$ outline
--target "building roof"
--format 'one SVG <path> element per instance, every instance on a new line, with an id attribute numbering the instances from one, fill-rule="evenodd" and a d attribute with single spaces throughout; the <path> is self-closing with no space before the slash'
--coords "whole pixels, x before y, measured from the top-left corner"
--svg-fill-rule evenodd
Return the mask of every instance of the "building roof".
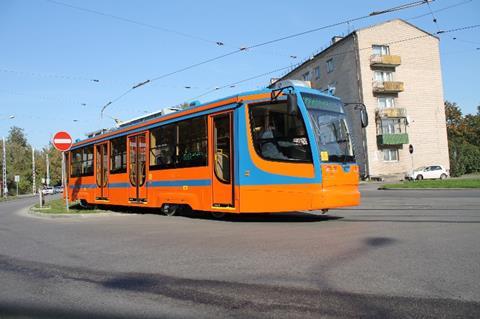
<path id="1" fill-rule="evenodd" d="M 309 59 L 301 63 L 296 67 L 281 77 L 277 81 L 282 80 L 286 78 L 291 74 L 296 71 L 300 68 L 308 64 L 314 60 L 318 57 L 324 55 L 328 51 L 336 47 L 341 43 L 342 43 L 347 39 L 358 33 L 368 29 L 374 28 L 385 24 L 398 21 L 407 24 L 407 25 L 416 29 L 426 34 L 435 38 L 439 39 L 438 37 L 402 19 L 396 19 L 386 20 L 386 21 L 362 28 L 357 29 L 353 31 L 334 43 L 329 46 L 323 50 L 314 55 Z M 269 87 L 273 85 L 273 82 Z"/>

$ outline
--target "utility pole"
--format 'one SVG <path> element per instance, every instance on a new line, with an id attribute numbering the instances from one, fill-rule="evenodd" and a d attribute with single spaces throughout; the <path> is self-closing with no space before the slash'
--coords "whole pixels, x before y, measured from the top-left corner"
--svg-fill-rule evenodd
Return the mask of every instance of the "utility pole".
<path id="1" fill-rule="evenodd" d="M 35 151 L 33 145 L 32 147 L 32 193 L 35 194 L 36 194 L 36 180 L 35 163 Z"/>
<path id="2" fill-rule="evenodd" d="M 2 179 L 3 197 L 6 198 L 8 193 L 7 182 L 6 162 L 6 146 L 5 139 L 3 136 L 3 162 L 2 175 Z"/>
<path id="3" fill-rule="evenodd" d="M 65 152 L 62 152 L 62 162 L 61 179 L 62 186 L 63 190 L 65 186 L 64 180 L 65 176 L 65 161 L 64 157 L 65 157 L 63 153 Z"/>
<path id="4" fill-rule="evenodd" d="M 47 152 L 46 157 L 46 185 L 49 186 L 50 184 L 50 179 L 49 162 L 49 156 Z"/>

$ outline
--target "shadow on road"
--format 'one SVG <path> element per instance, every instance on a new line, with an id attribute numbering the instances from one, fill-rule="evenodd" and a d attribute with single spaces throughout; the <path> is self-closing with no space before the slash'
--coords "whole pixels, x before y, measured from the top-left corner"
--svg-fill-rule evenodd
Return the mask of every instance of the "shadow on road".
<path id="1" fill-rule="evenodd" d="M 476 220 L 471 221 L 459 220 L 449 220 L 427 219 L 409 219 L 411 220 L 405 219 L 405 220 L 385 218 L 379 219 L 355 219 L 345 218 L 340 221 L 344 222 L 365 223 L 376 223 L 380 222 L 395 223 L 429 223 L 452 224 L 479 224 L 480 221 Z"/>
<path id="2" fill-rule="evenodd" d="M 403 297 L 343 292 L 332 289 L 314 289 L 203 279 L 194 279 L 178 277 L 156 273 L 117 273 L 22 260 L 0 254 L 0 268 L 5 272 L 13 273 L 22 281 L 29 282 L 33 281 L 42 286 L 42 291 L 49 298 L 57 292 L 58 286 L 73 285 L 90 292 L 93 288 L 103 295 L 110 294 L 116 298 L 143 298 L 150 298 L 160 303 L 173 299 L 190 308 L 196 305 L 209 306 L 224 315 L 246 317 L 289 317 L 293 316 L 301 318 L 336 317 L 400 318 L 409 317 L 452 317 L 473 318 L 480 313 L 480 303 L 450 299 L 434 299 L 414 297 Z M 29 305 L 27 301 L 13 304 L 0 302 L 0 316 L 14 318 L 34 317 L 39 318 L 135 318 L 136 316 L 118 314 L 118 309 L 103 309 L 97 314 L 93 308 L 90 313 L 83 310 L 86 305 L 57 307 Z M 385 246 L 395 242 L 388 238 L 370 238 L 365 241 L 365 246 Z M 161 312 L 162 307 L 158 307 L 156 311 Z M 337 259 L 332 265 L 342 261 Z M 192 309 L 192 319 L 196 311 Z M 122 296 L 121 291 L 129 293 Z M 160 312 L 156 317 L 163 317 Z"/>
<path id="3" fill-rule="evenodd" d="M 194 219 L 205 220 L 209 220 L 221 222 L 230 222 L 247 223 L 251 222 L 264 223 L 297 223 L 320 222 L 342 219 L 343 217 L 328 215 L 319 215 L 297 211 L 296 212 L 274 213 L 256 213 L 234 214 L 225 214 L 225 216 L 221 218 L 215 218 L 209 212 L 196 211 L 186 212 L 176 216 L 163 216 L 159 209 L 136 207 L 110 206 L 99 206 L 94 208 L 121 214 L 135 214 L 142 215 L 146 214 L 159 215 L 159 217 L 168 218 L 176 218 L 180 217 Z M 79 205 L 75 209 L 82 209 Z"/>
<path id="4" fill-rule="evenodd" d="M 228 214 L 219 219 L 215 218 L 210 213 L 194 212 L 183 217 L 195 219 L 214 220 L 214 221 L 223 222 L 250 223 L 298 223 L 321 222 L 342 219 L 343 217 L 328 215 L 318 215 L 301 212 L 275 213 L 235 214 Z"/>

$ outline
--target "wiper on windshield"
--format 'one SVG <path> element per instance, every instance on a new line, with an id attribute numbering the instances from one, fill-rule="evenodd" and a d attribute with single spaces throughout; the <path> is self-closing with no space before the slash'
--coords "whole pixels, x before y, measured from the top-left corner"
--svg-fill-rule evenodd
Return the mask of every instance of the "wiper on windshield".
<path id="1" fill-rule="evenodd" d="M 350 135 L 347 131 L 346 133 L 346 138 L 344 142 L 345 146 L 344 150 L 343 154 L 344 152 L 344 163 L 343 161 L 344 165 L 347 161 L 347 154 L 349 146 L 349 143 Z"/>

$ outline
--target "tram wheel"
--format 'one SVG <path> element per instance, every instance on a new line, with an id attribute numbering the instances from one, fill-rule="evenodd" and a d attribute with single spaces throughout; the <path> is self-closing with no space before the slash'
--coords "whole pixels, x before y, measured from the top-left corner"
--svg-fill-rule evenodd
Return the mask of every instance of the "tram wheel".
<path id="1" fill-rule="evenodd" d="M 212 217 L 214 217 L 216 219 L 220 219 L 224 218 L 226 214 L 223 212 L 211 212 Z"/>
<path id="2" fill-rule="evenodd" d="M 88 208 L 88 202 L 86 200 L 82 199 L 81 199 L 79 203 L 79 205 L 83 208 Z"/>
<path id="3" fill-rule="evenodd" d="M 80 206 L 85 209 L 96 209 L 97 207 L 96 205 L 88 203 L 86 200 L 82 199 L 81 199 L 79 203 Z"/>
<path id="4" fill-rule="evenodd" d="M 178 214 L 179 210 L 179 205 L 171 204 L 173 205 L 168 204 L 165 204 L 162 209 L 163 214 L 167 216 L 174 216 Z"/>

